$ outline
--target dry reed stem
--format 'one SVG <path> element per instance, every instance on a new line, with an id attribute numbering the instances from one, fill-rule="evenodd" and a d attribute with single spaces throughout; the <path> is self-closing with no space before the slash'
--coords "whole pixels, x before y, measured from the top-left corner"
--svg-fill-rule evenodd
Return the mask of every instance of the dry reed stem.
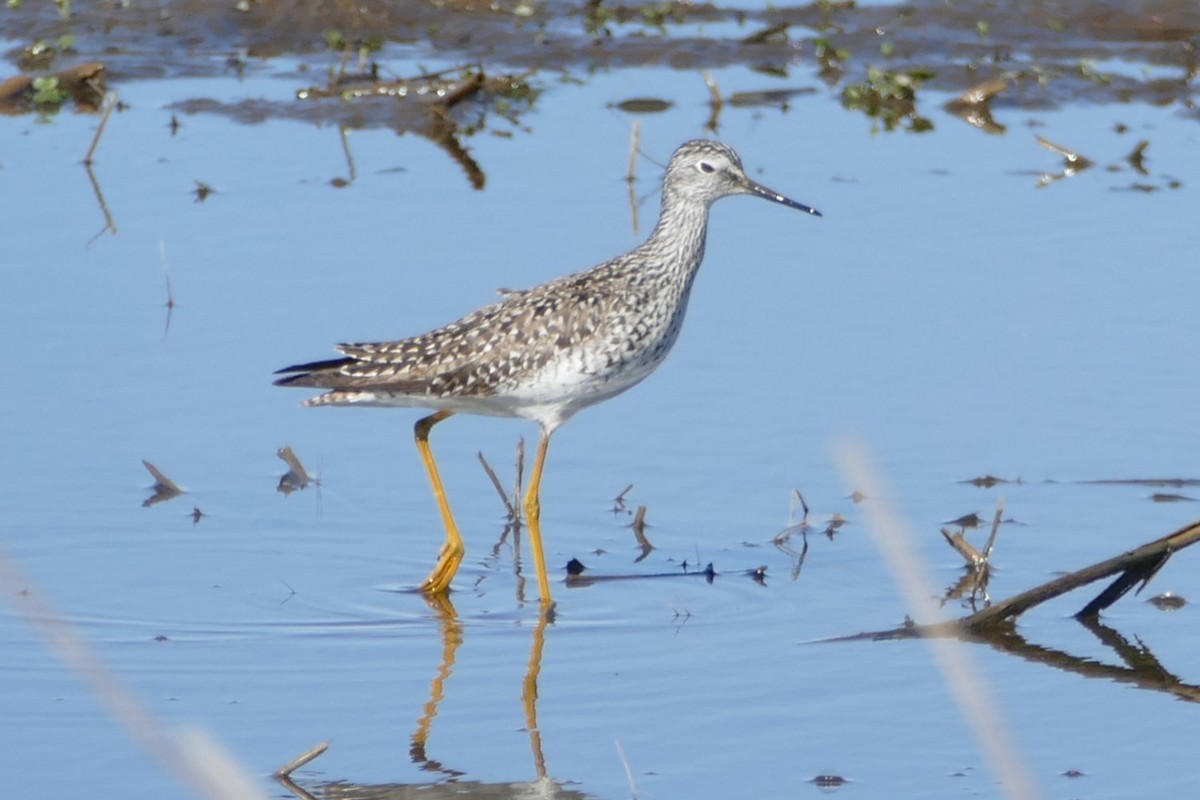
<path id="1" fill-rule="evenodd" d="M 504 489 L 498 477 L 487 461 L 482 451 L 478 451 L 477 456 L 484 470 L 501 499 L 510 518 L 515 519 L 517 514 Z"/>
<path id="2" fill-rule="evenodd" d="M 631 133 L 630 152 L 626 178 L 627 183 L 633 183 L 636 179 L 636 170 L 637 160 L 640 150 L 640 138 L 641 130 L 640 121 L 634 121 Z"/>
<path id="3" fill-rule="evenodd" d="M 123 726 L 129 737 L 198 796 L 215 800 L 260 800 L 263 795 L 250 775 L 241 768 L 230 755 L 207 734 L 197 729 L 169 728 L 156 719 L 122 682 L 102 663 L 97 655 L 31 584 L 13 561 L 0 552 L 0 587 L 5 595 L 18 597 L 13 604 L 17 614 L 24 617 L 54 656 L 74 673 L 112 718 Z"/>
<path id="4" fill-rule="evenodd" d="M 983 551 L 982 557 L 985 564 L 989 559 L 991 554 L 997 537 L 1005 505 L 1005 497 L 1001 495 L 998 499 L 991 530 Z"/>
<path id="5" fill-rule="evenodd" d="M 284 778 L 288 777 L 296 770 L 314 760 L 328 750 L 331 742 L 325 741 L 314 746 L 291 761 L 275 773 L 275 778 Z"/>
<path id="6" fill-rule="evenodd" d="M 93 163 L 93 157 L 97 148 L 110 116 L 117 104 L 118 94 L 114 91 L 106 94 L 100 120 L 95 134 L 83 161 L 84 165 L 90 167 Z"/>
<path id="7" fill-rule="evenodd" d="M 625 772 L 631 793 L 631 800 L 638 800 L 638 792 L 634 777 L 629 763 L 624 752 L 619 739 L 614 739 L 614 741 L 620 760 Z M 690 618 L 690 611 L 688 614 Z"/>
<path id="8" fill-rule="evenodd" d="M 965 643 L 950 638 L 928 638 L 929 645 L 941 672 L 1001 788 L 1004 797 L 1014 800 L 1030 800 L 1041 796 L 1009 729 L 987 687 L 981 680 Z M 910 538 L 897 513 L 888 502 L 886 491 L 863 446 L 844 442 L 835 449 L 835 459 L 846 482 L 852 489 L 864 491 L 870 499 L 864 504 L 869 530 L 877 546 L 886 558 L 912 616 L 919 619 L 932 619 L 938 614 L 931 582 L 910 544 Z"/>

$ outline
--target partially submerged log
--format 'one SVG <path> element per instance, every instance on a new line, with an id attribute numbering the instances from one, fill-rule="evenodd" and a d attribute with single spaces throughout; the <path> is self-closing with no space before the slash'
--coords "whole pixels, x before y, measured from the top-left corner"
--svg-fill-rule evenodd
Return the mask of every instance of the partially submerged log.
<path id="1" fill-rule="evenodd" d="M 969 629 L 985 628 L 1004 620 L 1014 620 L 1030 608 L 1091 583 L 1118 574 L 1117 579 L 1075 615 L 1080 620 L 1094 618 L 1103 610 L 1109 607 L 1140 582 L 1143 588 L 1174 553 L 1200 540 L 1200 521 L 1196 521 L 1175 532 L 1117 556 L 1053 580 L 984 609 L 958 622 Z"/>
<path id="2" fill-rule="evenodd" d="M 849 639 L 885 639 L 930 636 L 987 636 L 1005 631 L 1022 614 L 1032 608 L 1083 586 L 1115 575 L 1119 576 L 1108 587 L 1083 607 L 1075 616 L 1085 624 L 1096 620 L 1100 612 L 1113 604 L 1138 583 L 1144 587 L 1174 553 L 1200 540 L 1200 519 L 1172 533 L 1117 556 L 1052 580 L 958 620 L 926 624 L 911 623 L 893 630 L 860 634 Z"/>

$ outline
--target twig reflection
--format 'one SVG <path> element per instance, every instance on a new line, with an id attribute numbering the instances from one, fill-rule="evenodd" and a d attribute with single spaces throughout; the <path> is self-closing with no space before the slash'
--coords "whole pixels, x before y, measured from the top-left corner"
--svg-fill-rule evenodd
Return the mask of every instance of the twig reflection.
<path id="1" fill-rule="evenodd" d="M 1191 702 L 1200 702 L 1200 685 L 1185 683 L 1161 664 L 1148 647 L 1139 639 L 1135 646 L 1124 635 L 1093 617 L 1079 621 L 1103 644 L 1114 652 L 1124 665 L 1098 663 L 1094 658 L 1078 656 L 1047 646 L 1031 643 L 1011 623 L 1000 626 L 985 635 L 965 636 L 966 640 L 984 643 L 999 651 L 1020 657 L 1034 663 L 1040 663 L 1089 678 L 1096 678 L 1134 685 L 1142 689 L 1163 692 Z"/>

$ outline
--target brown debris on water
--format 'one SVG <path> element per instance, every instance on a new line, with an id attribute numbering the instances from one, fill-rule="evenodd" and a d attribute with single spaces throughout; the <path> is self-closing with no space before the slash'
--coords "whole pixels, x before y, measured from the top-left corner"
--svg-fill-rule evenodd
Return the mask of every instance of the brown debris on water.
<path id="1" fill-rule="evenodd" d="M 832 791 L 842 787 L 849 782 L 846 778 L 840 775 L 831 773 L 822 773 L 808 780 L 822 791 Z"/>
<path id="2" fill-rule="evenodd" d="M 1148 599 L 1147 602 L 1155 606 L 1157 609 L 1165 611 L 1173 611 L 1181 609 L 1186 606 L 1188 601 L 1183 597 L 1172 592 L 1168 591 Z"/>
<path id="3" fill-rule="evenodd" d="M 809 509 L 802 495 L 798 489 L 793 489 L 790 497 L 789 518 L 787 527 L 773 538 L 773 545 L 792 560 L 790 574 L 793 581 L 798 578 L 807 557 L 809 546 L 806 533 L 811 529 L 808 520 Z M 793 546 L 792 539 L 798 535 L 802 544 L 798 550 Z M 798 519 L 796 513 L 798 509 L 802 512 Z"/>
<path id="4" fill-rule="evenodd" d="M 142 503 L 143 507 L 149 507 L 174 498 L 184 493 L 182 488 L 149 461 L 142 459 L 143 465 L 155 480 L 153 487 L 153 494 Z"/>
<path id="5" fill-rule="evenodd" d="M 1037 188 L 1043 188 L 1059 180 L 1072 177 L 1094 166 L 1095 162 L 1071 148 L 1055 143 L 1040 135 L 1035 135 L 1036 142 L 1049 150 L 1063 157 L 1063 167 L 1059 174 L 1045 173 L 1040 177 L 1037 183 Z"/>
<path id="6" fill-rule="evenodd" d="M 947 542 L 966 561 L 966 573 L 943 594 L 943 603 L 952 599 L 964 599 L 973 610 L 980 599 L 984 604 L 991 602 L 987 590 L 990 574 L 990 559 L 1002 519 L 1004 508 L 1004 497 L 999 497 L 993 517 L 990 533 L 982 551 L 973 546 L 965 537 L 966 530 L 979 527 L 982 521 L 979 515 L 973 513 L 960 518 L 953 523 L 959 526 L 959 530 L 955 532 L 941 527 L 940 532 Z"/>
<path id="7" fill-rule="evenodd" d="M 1200 479 L 1176 478 L 1143 478 L 1139 479 L 1100 479 L 1079 481 L 1081 484 L 1110 485 L 1120 485 L 1143 486 L 1161 488 L 1179 488 L 1200 486 Z"/>
<path id="8" fill-rule="evenodd" d="M 635 65 L 659 65 L 679 70 L 770 67 L 787 72 L 811 60 L 833 88 L 847 76 L 854 82 L 872 66 L 897 73 L 933 75 L 927 84 L 945 95 L 989 96 L 989 83 L 1009 79 L 1002 99 L 1013 108 L 1055 107 L 1074 102 L 1111 103 L 1139 102 L 1190 109 L 1197 55 L 1191 39 L 1200 27 L 1200 11 L 1194 3 L 1158 3 L 1152 16 L 1115 0 L 1055 6 L 1023 0 L 999 16 L 992 4 L 978 1 L 908 3 L 900 15 L 892 5 L 827 2 L 739 9 L 709 3 L 613 4 L 593 1 L 573 4 L 495 3 L 479 0 L 428 3 L 342 2 L 315 0 L 198 3 L 193 0 L 163 0 L 157 3 L 71 4 L 71 31 L 79 31 L 70 53 L 86 60 L 104 59 L 123 80 L 210 76 L 267 64 L 276 56 L 295 57 L 302 71 L 319 71 L 330 50 L 344 64 L 358 58 L 361 75 L 380 74 L 397 48 L 473 64 L 484 60 L 571 77 Z M 6 10 L 8 27 L 27 41 L 54 41 L 64 26 L 54 4 L 23 2 Z M 1115 61 L 1154 70 L 1143 76 L 1107 66 Z M 148 37 L 162 44 L 149 48 L 132 46 Z M 986 42 L 980 42 L 980 20 L 987 20 Z M 326 125 L 343 113 L 328 107 Z M 324 40 L 328 47 L 314 56 L 314 44 Z M 1179 72 L 1156 77 L 1157 70 Z"/>
<path id="9" fill-rule="evenodd" d="M 575 557 L 568 561 L 565 568 L 567 573 L 566 584 L 573 588 L 583 588 L 598 583 L 649 580 L 686 577 L 702 577 L 709 583 L 713 583 L 717 574 L 711 561 L 701 570 L 690 569 L 686 561 L 682 563 L 680 571 L 640 574 L 584 575 L 588 568 Z M 746 573 L 751 574 L 755 570 L 751 570 Z"/>
<path id="10" fill-rule="evenodd" d="M 1170 488 L 1179 489 L 1200 486 L 1200 479 L 1174 478 L 1147 478 L 1143 479 L 1103 479 L 1079 481 L 1082 485 L 1090 485 L 1139 486 L 1153 488 Z M 1194 502 L 1197 498 L 1178 492 L 1155 492 L 1148 496 L 1149 500 L 1156 503 L 1183 502 Z"/>
<path id="11" fill-rule="evenodd" d="M 93 138 L 82 162 L 85 166 L 90 168 L 94 162 L 94 156 L 113 110 L 118 106 L 119 102 L 117 92 L 105 94 L 103 101 L 100 120 Z"/>
<path id="12" fill-rule="evenodd" d="M 1000 484 L 1007 484 L 1011 483 L 1020 484 L 1024 483 L 1023 479 L 1017 478 L 1012 480 L 998 477 L 990 474 L 985 475 L 969 479 L 961 482 L 972 485 L 979 488 L 991 488 Z"/>
<path id="13" fill-rule="evenodd" d="M 788 523 L 786 527 L 772 538 L 772 545 L 791 560 L 790 575 L 792 580 L 798 579 L 809 552 L 808 533 L 818 532 L 831 542 L 836 535 L 847 522 L 846 518 L 836 513 L 830 515 L 823 528 L 818 529 L 819 523 L 815 525 L 809 519 L 810 510 L 803 496 L 798 489 L 793 489 L 790 496 Z M 795 544 L 799 538 L 799 547 Z"/>
<path id="14" fill-rule="evenodd" d="M 288 763 L 275 772 L 274 775 L 277 779 L 282 778 L 286 778 L 291 775 L 294 771 L 304 766 L 317 758 L 326 752 L 331 744 L 328 740 L 317 744 Z"/>
<path id="15" fill-rule="evenodd" d="M 788 40 L 787 32 L 789 27 L 789 23 L 779 23 L 763 29 L 743 38 L 740 44 L 747 45 L 751 45 L 773 43 L 786 43 Z"/>
<path id="16" fill-rule="evenodd" d="M 610 107 L 627 113 L 638 114 L 644 114 L 661 113 L 671 109 L 675 104 L 671 101 L 659 98 L 639 97 L 617 102 Z"/>
<path id="17" fill-rule="evenodd" d="M 276 454 L 288 467 L 288 471 L 281 476 L 276 487 L 277 491 L 287 496 L 293 492 L 306 489 L 312 479 L 297 455 L 288 444 L 276 450 Z"/>
<path id="18" fill-rule="evenodd" d="M 1176 493 L 1155 493 L 1150 496 L 1151 501 L 1158 503 L 1177 502 L 1194 502 L 1196 498 Z"/>
<path id="19" fill-rule="evenodd" d="M 790 107 L 790 101 L 797 96 L 815 94 L 817 89 L 809 87 L 790 88 L 735 92 L 728 99 L 728 104 L 734 108 L 776 108 L 782 111 L 788 111 Z"/>
<path id="20" fill-rule="evenodd" d="M 480 108 L 490 109 L 513 122 L 524 104 L 531 105 L 538 93 L 529 83 L 530 73 L 519 74 L 505 73 L 489 74 L 478 64 L 425 73 L 415 76 L 381 80 L 376 64 L 368 72 L 346 73 L 343 68 L 331 76 L 326 86 L 308 86 L 297 91 L 297 100 L 314 101 L 308 108 L 314 111 L 330 108 L 315 101 L 335 99 L 341 102 L 336 107 L 339 114 L 347 110 L 354 112 L 341 128 L 361 127 L 375 115 L 400 132 L 412 131 L 429 139 L 446 151 L 463 169 L 474 188 L 483 189 L 486 184 L 485 173 L 459 141 L 464 129 L 472 133 L 483 127 L 477 121 L 463 127 L 453 113 L 470 100 L 477 100 Z"/>
<path id="21" fill-rule="evenodd" d="M 647 507 L 643 505 L 638 507 L 635 513 L 634 518 L 630 526 L 633 532 L 641 554 L 636 558 L 634 563 L 639 563 L 645 559 L 655 548 L 645 535 L 646 524 L 645 519 Z"/>
<path id="22" fill-rule="evenodd" d="M 965 532 L 961 530 L 953 532 L 946 528 L 941 528 L 940 532 L 951 547 L 963 557 L 969 567 L 974 567 L 984 561 L 982 555 L 965 537 Z"/>
<path id="23" fill-rule="evenodd" d="M 1144 165 L 1145 152 L 1150 144 L 1148 140 L 1141 140 L 1129 154 L 1124 158 L 1127 162 L 1139 175 L 1146 176 L 1149 174 Z"/>
<path id="24" fill-rule="evenodd" d="M 1167 535 L 1090 566 L 1067 573 L 1005 600 L 993 604 L 962 619 L 920 625 L 914 624 L 887 631 L 862 634 L 847 639 L 867 638 L 876 639 L 905 638 L 921 636 L 938 637 L 942 636 L 985 637 L 1010 635 L 1015 621 L 1024 613 L 1041 604 L 1099 580 L 1117 576 L 1113 582 L 1075 614 L 1076 619 L 1085 624 L 1096 624 L 1100 614 L 1140 583 L 1137 592 L 1141 592 L 1172 556 L 1200 540 L 1200 521 L 1196 521 Z M 1200 686 L 1189 699 L 1200 701 Z"/>
<path id="25" fill-rule="evenodd" d="M 631 482 L 620 493 L 613 498 L 613 506 L 611 510 L 614 516 L 622 512 L 631 513 L 627 510 L 625 502 L 627 495 L 633 490 L 634 486 Z"/>
<path id="26" fill-rule="evenodd" d="M 1006 127 L 996 122 L 992 117 L 990 103 L 993 98 L 1009 88 L 1010 82 L 1006 75 L 989 79 L 975 85 L 944 105 L 945 110 L 973 126 L 988 133 L 998 134 L 1005 132 Z"/>
<path id="27" fill-rule="evenodd" d="M 21 74 L 9 77 L 0 83 L 0 113 L 12 115 L 24 114 L 36 110 L 58 110 L 67 99 L 73 100 L 77 111 L 94 114 L 99 109 L 106 96 L 105 65 L 99 62 L 87 62 L 57 72 L 37 74 Z"/>
<path id="28" fill-rule="evenodd" d="M 194 179 L 195 186 L 191 193 L 194 194 L 196 203 L 203 203 L 208 197 L 217 192 L 210 185 L 198 179 Z"/>
<path id="29" fill-rule="evenodd" d="M 117 232 L 117 227 L 108 207 L 106 200 L 100 185 L 90 165 L 84 164 L 84 169 L 89 181 L 104 219 L 104 226 L 88 242 L 89 246 L 106 232 L 110 233 L 115 236 Z"/>
<path id="30" fill-rule="evenodd" d="M 973 529 L 978 527 L 982 523 L 982 519 L 975 511 L 957 518 L 945 524 L 957 526 L 963 529 Z"/>

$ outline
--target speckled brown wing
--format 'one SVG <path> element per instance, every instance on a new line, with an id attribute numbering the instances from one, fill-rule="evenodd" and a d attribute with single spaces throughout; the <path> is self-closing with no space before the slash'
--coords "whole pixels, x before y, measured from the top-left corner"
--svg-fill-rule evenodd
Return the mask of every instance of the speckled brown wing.
<path id="1" fill-rule="evenodd" d="M 478 310 L 443 327 L 407 339 L 383 342 L 344 343 L 337 346 L 344 358 L 300 364 L 282 369 L 275 385 L 430 396 L 484 396 L 496 393 L 499 387 L 512 385 L 558 358 L 562 350 L 580 345 L 598 331 L 613 296 L 596 285 L 596 276 L 582 273 L 553 281 Z"/>

